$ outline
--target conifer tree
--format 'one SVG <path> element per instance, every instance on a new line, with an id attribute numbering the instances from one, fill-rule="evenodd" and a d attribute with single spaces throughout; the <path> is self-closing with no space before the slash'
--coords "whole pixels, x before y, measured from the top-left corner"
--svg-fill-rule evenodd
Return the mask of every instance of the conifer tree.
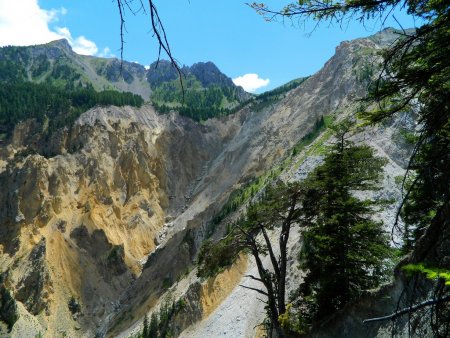
<path id="1" fill-rule="evenodd" d="M 377 18 L 384 23 L 389 16 L 394 16 L 394 9 L 400 7 L 419 20 L 421 27 L 411 30 L 397 31 L 398 39 L 385 50 L 384 55 L 383 70 L 368 97 L 368 107 L 361 115 L 374 124 L 407 112 L 413 112 L 417 122 L 415 147 L 408 166 L 407 176 L 404 181 L 404 197 L 398 215 L 402 214 L 406 226 L 404 230 L 405 245 L 403 250 L 411 254 L 409 261 L 415 263 L 425 263 L 439 269 L 450 269 L 448 257 L 449 239 L 448 234 L 450 215 L 450 45 L 450 4 L 448 0 L 425 0 L 413 1 L 395 0 L 367 1 L 363 0 L 347 1 L 335 1 L 309 0 L 288 3 L 282 10 L 272 10 L 263 3 L 253 3 L 252 7 L 269 20 L 274 20 L 277 16 L 302 20 L 313 19 L 319 22 L 326 21 L 340 25 L 348 20 L 355 19 L 363 23 L 368 19 Z M 449 306 L 444 301 L 450 292 L 450 288 L 446 286 L 441 289 L 441 281 L 436 284 L 437 294 L 436 301 L 427 303 L 432 309 L 430 313 L 440 314 L 440 308 L 446 308 L 446 314 L 433 316 L 431 328 L 435 336 L 447 336 L 450 331 Z M 393 227 L 400 231 L 398 217 Z M 409 308 L 423 308 L 409 303 Z M 411 288 L 416 289 L 414 281 Z"/>
<path id="2" fill-rule="evenodd" d="M 376 189 L 377 182 L 381 179 L 384 160 L 375 156 L 373 148 L 363 145 L 355 145 L 347 139 L 350 127 L 347 122 L 337 130 L 337 141 L 331 148 L 323 163 L 310 174 L 305 183 L 309 187 L 304 203 L 305 223 L 306 229 L 303 233 L 304 239 L 304 246 L 300 256 L 302 268 L 308 272 L 300 289 L 303 301 L 301 308 L 304 322 L 308 323 L 325 318 L 358 296 L 364 290 L 376 287 L 383 276 L 385 259 L 389 256 L 388 238 L 382 227 L 382 223 L 371 219 L 378 201 L 357 198 L 354 193 Z"/>
<path id="3" fill-rule="evenodd" d="M 148 317 L 145 313 L 143 325 L 143 329 L 142 338 L 150 338 L 149 331 Z"/>
<path id="4" fill-rule="evenodd" d="M 149 327 L 149 337 L 153 338 L 157 338 L 158 336 L 158 318 L 156 313 L 152 313 L 152 314 Z"/>

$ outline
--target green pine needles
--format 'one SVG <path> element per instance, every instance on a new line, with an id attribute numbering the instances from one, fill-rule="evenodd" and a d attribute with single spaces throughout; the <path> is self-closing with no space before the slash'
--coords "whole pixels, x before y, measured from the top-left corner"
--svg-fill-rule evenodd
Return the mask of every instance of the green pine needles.
<path id="1" fill-rule="evenodd" d="M 421 273 L 425 274 L 426 278 L 432 280 L 440 280 L 444 281 L 445 285 L 450 286 L 450 270 L 432 267 L 427 266 L 421 263 L 419 264 L 407 264 L 401 268 L 408 274 Z"/>
<path id="2" fill-rule="evenodd" d="M 301 268 L 308 272 L 300 288 L 300 299 L 299 308 L 303 323 L 309 325 L 330 315 L 358 297 L 364 291 L 378 286 L 386 274 L 388 259 L 392 254 L 387 235 L 383 229 L 383 224 L 373 220 L 372 216 L 382 201 L 376 201 L 354 197 L 356 192 L 374 190 L 382 176 L 382 168 L 386 161 L 374 155 L 374 149 L 364 145 L 355 145 L 347 139 L 349 130 L 347 125 L 337 130 L 337 141 L 331 148 L 323 163 L 312 172 L 304 183 L 308 186 L 308 193 L 304 202 L 304 211 L 305 215 L 303 236 L 304 244 L 300 256 Z"/>

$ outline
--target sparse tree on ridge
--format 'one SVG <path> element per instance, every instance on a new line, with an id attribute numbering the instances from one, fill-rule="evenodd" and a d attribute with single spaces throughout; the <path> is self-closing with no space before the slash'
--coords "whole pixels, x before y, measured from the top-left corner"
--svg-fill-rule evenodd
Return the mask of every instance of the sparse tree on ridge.
<path id="1" fill-rule="evenodd" d="M 305 215 L 303 237 L 304 243 L 300 257 L 301 267 L 307 274 L 300 288 L 300 296 L 299 300 L 301 321 L 307 326 L 315 321 L 322 320 L 343 307 L 349 302 L 358 298 L 362 291 L 377 287 L 386 273 L 386 261 L 391 255 L 388 237 L 381 222 L 374 221 L 372 217 L 376 210 L 384 201 L 357 198 L 354 193 L 378 189 L 377 185 L 382 177 L 385 160 L 374 155 L 374 149 L 364 145 L 356 145 L 347 139 L 349 132 L 349 125 L 345 123 L 338 128 L 336 135 L 337 141 L 330 148 L 322 164 L 309 174 L 305 184 L 309 187 L 303 208 Z"/>
<path id="2" fill-rule="evenodd" d="M 272 327 L 278 337 L 285 337 L 306 330 L 313 321 L 325 318 L 358 296 L 363 291 L 378 285 L 384 273 L 384 263 L 390 254 L 387 235 L 382 228 L 382 223 L 371 220 L 377 201 L 357 199 L 354 195 L 355 191 L 373 190 L 382 176 L 383 159 L 376 157 L 373 149 L 367 146 L 356 146 L 347 140 L 349 125 L 337 130 L 337 141 L 325 158 L 324 163 L 314 170 L 305 181 L 286 184 L 282 183 L 269 187 L 259 202 L 250 206 L 244 219 L 231 225 L 229 234 L 217 243 L 206 242 L 199 255 L 199 274 L 204 277 L 218 272 L 218 267 L 230 265 L 241 251 L 249 253 L 255 260 L 259 276 L 246 276 L 261 283 L 261 288 L 250 288 L 265 297 L 268 316 Z M 302 267 L 307 273 L 306 278 L 300 289 L 301 297 L 296 299 L 303 325 L 297 326 L 292 323 L 288 310 L 286 289 L 288 252 L 287 244 L 293 225 L 298 223 L 304 237 L 304 248 L 302 252 Z M 266 255 L 270 260 L 270 266 L 263 265 Z"/>
<path id="3" fill-rule="evenodd" d="M 256 288 L 242 286 L 258 293 L 263 296 L 272 330 L 280 337 L 285 337 L 285 333 L 280 325 L 279 316 L 286 312 L 286 286 L 288 251 L 288 242 L 291 230 L 294 224 L 301 221 L 302 213 L 302 202 L 305 192 L 304 187 L 298 183 L 285 184 L 281 182 L 267 188 L 264 198 L 258 203 L 251 205 L 248 209 L 244 219 L 231 225 L 230 231 L 225 238 L 216 243 L 207 242 L 203 246 L 199 255 L 199 274 L 204 277 L 218 272 L 218 267 L 230 265 L 238 256 L 240 252 L 244 251 L 252 255 L 255 260 L 259 276 L 250 275 L 246 276 L 260 283 L 262 287 Z M 271 263 L 267 266 L 264 262 L 264 258 L 267 254 Z M 276 238 L 272 239 L 271 231 L 277 234 Z"/>

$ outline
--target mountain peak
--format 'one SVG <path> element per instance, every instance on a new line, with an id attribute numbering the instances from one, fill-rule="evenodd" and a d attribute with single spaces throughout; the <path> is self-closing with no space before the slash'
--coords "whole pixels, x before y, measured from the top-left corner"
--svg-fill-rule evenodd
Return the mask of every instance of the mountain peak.
<path id="1" fill-rule="evenodd" d="M 181 70 L 184 76 L 192 75 L 201 83 L 204 88 L 209 87 L 213 85 L 217 85 L 221 87 L 233 87 L 235 86 L 230 78 L 220 71 L 220 70 L 212 61 L 208 61 L 204 62 L 199 62 L 195 63 L 191 66 L 183 66 Z M 176 69 L 169 60 L 159 60 L 158 62 L 154 62 L 150 65 L 147 76 L 149 81 L 152 86 L 157 86 L 164 82 L 171 81 L 177 79 L 179 75 Z"/>
<path id="2" fill-rule="evenodd" d="M 72 51 L 72 48 L 67 39 L 63 38 L 62 39 L 51 41 L 53 42 L 48 43 L 49 46 L 59 47 L 59 48 Z"/>
<path id="3" fill-rule="evenodd" d="M 208 87 L 212 85 L 218 85 L 222 87 L 235 87 L 231 79 L 219 70 L 219 68 L 211 61 L 206 62 L 200 62 L 193 64 L 190 68 L 191 73 L 201 82 L 204 87 Z"/>
<path id="4" fill-rule="evenodd" d="M 147 79 L 151 86 L 155 87 L 160 85 L 164 82 L 168 82 L 177 79 L 178 73 L 176 69 L 169 60 L 160 60 L 152 63 L 147 71 Z"/>

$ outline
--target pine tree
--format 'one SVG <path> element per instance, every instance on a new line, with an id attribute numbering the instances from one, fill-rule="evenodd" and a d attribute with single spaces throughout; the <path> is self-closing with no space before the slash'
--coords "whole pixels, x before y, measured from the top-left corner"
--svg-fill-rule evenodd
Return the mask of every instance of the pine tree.
<path id="1" fill-rule="evenodd" d="M 143 325 L 143 329 L 142 338 L 150 338 L 149 331 L 148 317 L 145 313 Z"/>
<path id="2" fill-rule="evenodd" d="M 149 337 L 152 338 L 157 338 L 158 336 L 158 318 L 156 313 L 152 313 L 149 329 Z"/>
<path id="3" fill-rule="evenodd" d="M 355 192 L 375 189 L 377 183 L 382 176 L 382 168 L 384 160 L 374 155 L 374 150 L 367 146 L 355 145 L 347 139 L 349 128 L 348 124 L 344 124 L 337 132 L 337 142 L 331 148 L 323 163 L 309 175 L 305 183 L 309 187 L 304 204 L 304 209 L 307 227 L 303 234 L 304 238 L 304 246 L 300 257 L 303 270 L 308 271 L 300 290 L 303 300 L 301 307 L 304 322 L 310 323 L 325 318 L 358 296 L 362 290 L 377 287 L 384 273 L 384 262 L 390 252 L 387 237 L 383 230 L 381 222 L 372 221 L 371 217 L 378 202 L 370 200 L 363 200 L 355 197 Z"/>

